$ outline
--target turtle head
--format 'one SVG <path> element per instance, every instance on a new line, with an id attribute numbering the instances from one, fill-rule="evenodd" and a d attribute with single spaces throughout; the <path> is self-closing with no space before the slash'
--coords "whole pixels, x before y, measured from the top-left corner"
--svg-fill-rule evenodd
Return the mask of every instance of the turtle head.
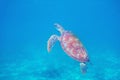
<path id="1" fill-rule="evenodd" d="M 63 27 L 57 23 L 53 24 L 55 25 L 55 27 L 61 34 L 65 31 Z"/>
<path id="2" fill-rule="evenodd" d="M 87 72 L 87 67 L 86 63 L 82 63 L 84 62 L 80 63 L 80 67 L 81 71 L 83 74 Z"/>

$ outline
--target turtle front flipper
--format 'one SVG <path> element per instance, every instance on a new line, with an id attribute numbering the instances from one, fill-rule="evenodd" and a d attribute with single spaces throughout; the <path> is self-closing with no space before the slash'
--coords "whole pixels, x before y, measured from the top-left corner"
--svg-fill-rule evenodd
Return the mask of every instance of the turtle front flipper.
<path id="1" fill-rule="evenodd" d="M 55 35 L 52 35 L 49 39 L 47 43 L 47 49 L 49 53 L 51 49 L 52 48 L 57 40 L 59 40 L 59 36 Z"/>

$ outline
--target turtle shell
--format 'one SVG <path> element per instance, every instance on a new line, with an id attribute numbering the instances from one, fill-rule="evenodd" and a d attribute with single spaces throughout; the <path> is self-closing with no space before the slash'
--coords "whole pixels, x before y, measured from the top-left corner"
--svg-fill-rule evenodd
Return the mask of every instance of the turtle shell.
<path id="1" fill-rule="evenodd" d="M 81 62 L 85 62 L 88 61 L 88 57 L 86 52 L 82 44 L 79 40 L 79 39 L 74 36 L 71 32 L 66 31 L 66 32 L 63 33 L 60 38 L 61 45 L 63 49 L 68 55 L 77 60 Z"/>

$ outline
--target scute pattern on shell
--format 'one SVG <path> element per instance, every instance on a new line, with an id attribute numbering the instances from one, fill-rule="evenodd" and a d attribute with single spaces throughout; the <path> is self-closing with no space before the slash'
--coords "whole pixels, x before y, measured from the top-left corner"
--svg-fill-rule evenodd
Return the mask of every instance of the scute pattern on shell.
<path id="1" fill-rule="evenodd" d="M 63 49 L 68 55 L 81 62 L 86 62 L 87 58 L 87 56 L 86 52 L 81 43 L 72 33 L 68 32 L 64 32 L 61 36 L 60 40 L 61 44 L 61 45 Z"/>

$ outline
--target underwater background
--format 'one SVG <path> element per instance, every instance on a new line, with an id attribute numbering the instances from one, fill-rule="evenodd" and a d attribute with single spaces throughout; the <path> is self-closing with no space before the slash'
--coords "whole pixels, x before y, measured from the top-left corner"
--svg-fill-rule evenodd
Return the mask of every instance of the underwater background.
<path id="1" fill-rule="evenodd" d="M 120 80 L 120 0 L 0 0 L 0 80 Z M 78 62 L 67 55 L 62 49 L 59 42 L 55 44 L 50 53 L 47 52 L 47 40 L 52 34 L 56 34 L 60 36 L 60 33 L 54 27 L 53 23 L 58 23 L 62 25 L 65 29 L 74 33 L 81 41 L 87 50 L 90 60 L 92 64 L 88 66 L 88 70 L 86 74 L 81 74 L 80 69 L 79 62 Z"/>

